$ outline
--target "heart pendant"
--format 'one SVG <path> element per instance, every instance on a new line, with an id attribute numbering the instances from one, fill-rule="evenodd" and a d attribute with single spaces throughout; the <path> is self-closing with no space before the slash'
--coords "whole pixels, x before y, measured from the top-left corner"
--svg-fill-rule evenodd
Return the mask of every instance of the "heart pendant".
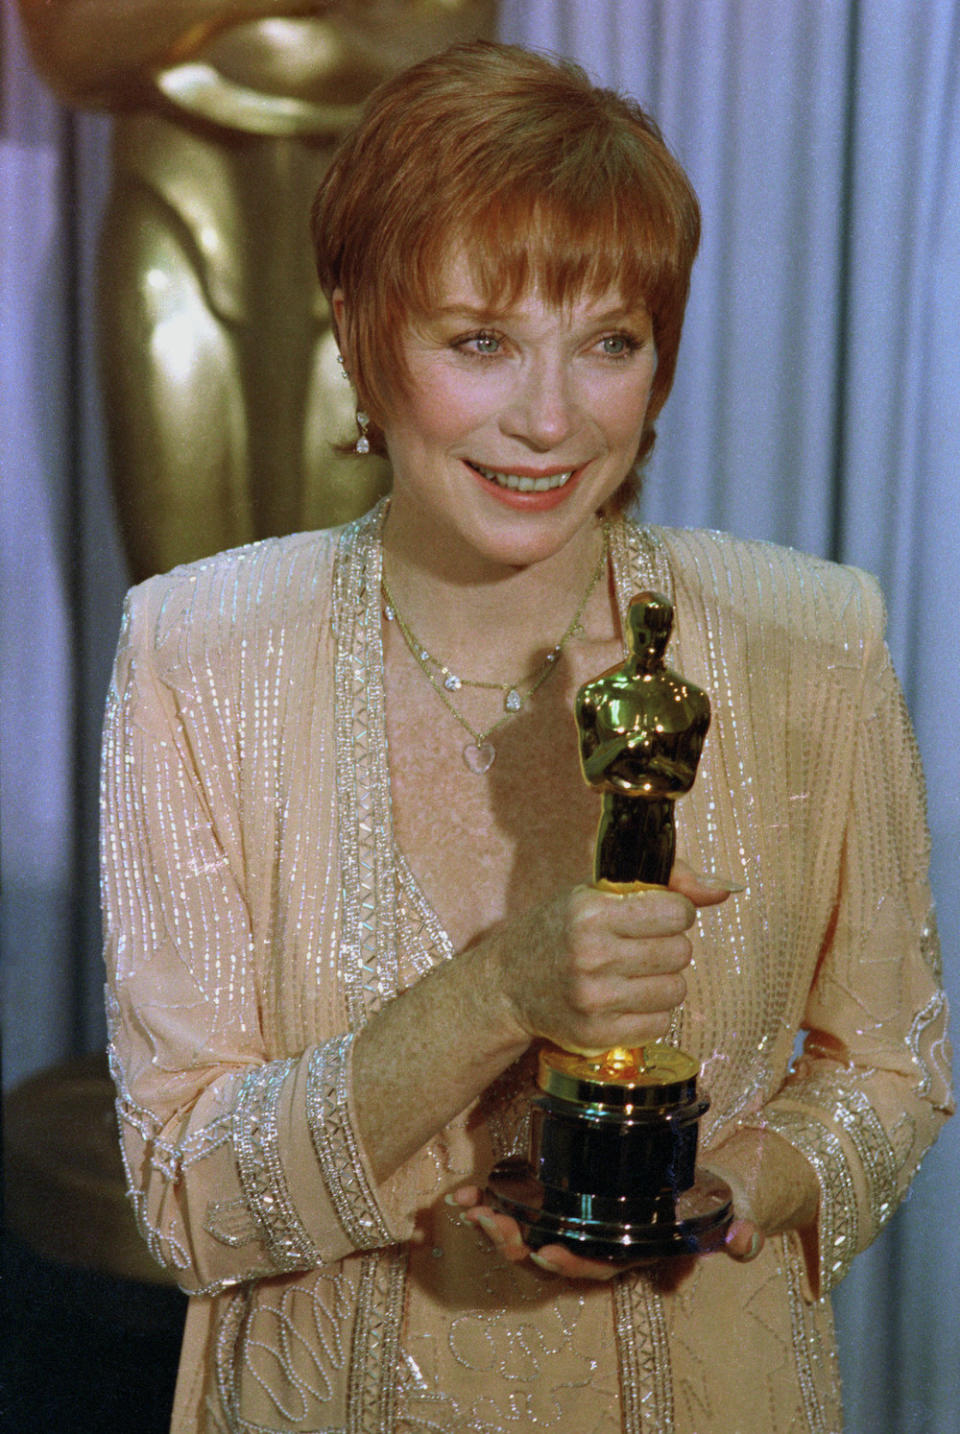
<path id="1" fill-rule="evenodd" d="M 492 767 L 496 754 L 493 744 L 487 740 L 481 743 L 470 742 L 465 745 L 462 750 L 464 762 L 468 769 L 476 775 L 483 775 Z"/>

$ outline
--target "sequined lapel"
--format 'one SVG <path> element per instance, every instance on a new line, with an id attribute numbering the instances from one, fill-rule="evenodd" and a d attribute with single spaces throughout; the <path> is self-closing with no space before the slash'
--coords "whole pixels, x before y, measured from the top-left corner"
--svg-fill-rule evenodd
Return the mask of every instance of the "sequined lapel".
<path id="1" fill-rule="evenodd" d="M 380 535 L 386 506 L 382 504 L 342 532 L 334 571 L 333 618 L 335 641 L 335 726 L 337 746 L 337 797 L 342 906 L 340 961 L 350 1028 L 356 1031 L 398 988 L 395 903 L 396 879 L 386 738 L 380 608 L 381 552 Z M 407 1248 L 390 1246 L 364 1254 L 350 1362 L 347 1434 L 388 1434 L 394 1428 L 400 1331 L 407 1279 Z"/>
<path id="2" fill-rule="evenodd" d="M 386 737 L 380 599 L 382 550 L 379 539 L 386 507 L 382 504 L 343 531 L 335 564 L 333 606 L 336 644 L 335 685 L 338 823 L 343 908 L 340 958 L 350 1027 L 357 1030 L 399 988 L 395 927 L 396 882 Z"/>

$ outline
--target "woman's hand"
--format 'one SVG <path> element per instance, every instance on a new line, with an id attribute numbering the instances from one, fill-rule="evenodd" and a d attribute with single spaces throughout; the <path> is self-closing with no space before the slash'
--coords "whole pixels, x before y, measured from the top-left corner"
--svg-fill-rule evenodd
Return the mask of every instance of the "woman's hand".
<path id="1" fill-rule="evenodd" d="M 647 1260 L 630 1263 L 586 1259 L 562 1244 L 547 1245 L 536 1251 L 530 1249 L 523 1241 L 520 1228 L 514 1220 L 482 1203 L 482 1193 L 477 1186 L 464 1186 L 446 1198 L 446 1203 L 455 1209 L 463 1222 L 481 1229 L 501 1256 L 513 1263 L 529 1259 L 545 1272 L 564 1278 L 606 1282 L 637 1265 L 651 1266 Z M 739 1263 L 748 1263 L 758 1256 L 766 1241 L 762 1230 L 750 1220 L 734 1217 L 720 1250 Z M 698 1255 L 670 1257 L 656 1262 L 657 1282 L 662 1292 L 678 1288 L 694 1269 Z"/>
<path id="2" fill-rule="evenodd" d="M 583 887 L 536 909 L 502 931 L 510 945 L 502 964 L 504 991 L 523 1030 L 529 1037 L 542 1036 L 569 1050 L 598 1054 L 614 1045 L 637 1046 L 666 1035 L 673 1009 L 683 1001 L 687 989 L 681 973 L 693 954 L 686 932 L 694 922 L 697 907 L 719 904 L 740 887 L 730 881 L 694 874 L 685 863 L 676 861 L 668 888 L 623 896 Z M 503 1257 L 514 1263 L 528 1258 L 547 1272 L 567 1278 L 609 1281 L 630 1265 L 585 1258 L 559 1243 L 533 1251 L 525 1244 L 516 1221 L 483 1204 L 480 1188 L 467 1185 L 446 1198 L 464 1222 L 481 1228 Z M 745 1263 L 758 1255 L 765 1241 L 762 1231 L 750 1219 L 733 1219 L 722 1247 L 730 1257 Z M 661 1285 L 675 1287 L 691 1269 L 696 1256 L 660 1262 Z M 530 930 L 517 932 L 526 922 Z"/>
<path id="3" fill-rule="evenodd" d="M 668 1030 L 670 1009 L 683 997 L 684 985 L 679 971 L 689 960 L 689 943 L 684 933 L 694 918 L 695 907 L 722 900 L 728 890 L 679 868 L 673 889 L 624 898 L 582 887 L 500 926 L 450 961 L 439 964 L 375 1014 L 357 1036 L 353 1056 L 353 1088 L 359 1135 L 377 1181 L 385 1180 L 525 1052 L 538 1034 L 573 1048 L 603 1050 L 618 1043 L 645 1043 Z M 639 930 L 640 935 L 620 934 L 623 927 Z"/>
<path id="4" fill-rule="evenodd" d="M 734 888 L 730 883 L 696 875 L 682 863 L 676 863 L 669 887 L 621 895 L 582 885 L 558 896 L 498 928 L 488 939 L 508 1017 L 525 1039 L 543 1038 L 567 1050 L 595 1055 L 615 1046 L 636 1047 L 666 1036 L 673 1010 L 683 1002 L 687 989 L 682 973 L 693 953 L 687 932 L 694 922 L 697 908 L 722 902 Z"/>

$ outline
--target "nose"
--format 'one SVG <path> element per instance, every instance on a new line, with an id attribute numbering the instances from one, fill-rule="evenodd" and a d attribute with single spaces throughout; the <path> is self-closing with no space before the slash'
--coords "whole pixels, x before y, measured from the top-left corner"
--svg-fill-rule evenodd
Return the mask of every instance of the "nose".
<path id="1" fill-rule="evenodd" d="M 508 436 L 519 439 L 534 450 L 544 452 L 558 448 L 577 426 L 578 405 L 570 376 L 563 362 L 551 357 L 535 359 L 526 365 L 501 420 L 501 426 Z"/>

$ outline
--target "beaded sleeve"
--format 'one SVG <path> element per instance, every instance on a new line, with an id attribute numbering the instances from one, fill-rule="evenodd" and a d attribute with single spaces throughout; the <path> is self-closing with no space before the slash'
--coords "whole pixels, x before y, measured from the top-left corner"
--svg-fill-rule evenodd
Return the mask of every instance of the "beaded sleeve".
<path id="1" fill-rule="evenodd" d="M 271 948 L 248 896 L 247 830 L 239 820 L 243 735 L 227 673 L 236 653 L 205 664 L 188 648 L 198 581 L 207 605 L 211 583 L 198 570 L 146 584 L 128 599 L 106 714 L 102 776 L 102 854 L 110 1045 L 127 1181 L 139 1224 L 153 1253 L 190 1292 L 213 1290 L 256 1277 L 310 1267 L 405 1237 L 406 1230 L 391 1234 L 354 1132 L 349 1097 L 349 1040 L 307 1038 L 292 1052 L 264 1034 L 263 953 Z M 170 601 L 184 610 L 166 619 L 162 606 Z M 249 575 L 251 588 L 263 579 L 263 571 Z M 237 626 L 234 612 L 218 629 Z"/>
<path id="2" fill-rule="evenodd" d="M 880 600 L 871 581 L 868 588 L 876 621 L 876 637 L 865 645 L 860 709 L 838 888 L 833 913 L 803 1016 L 804 1051 L 784 1087 L 752 1124 L 778 1133 L 806 1156 L 816 1172 L 820 1188 L 816 1269 L 810 1271 L 812 1288 L 823 1295 L 844 1276 L 854 1255 L 872 1240 L 901 1202 L 923 1155 L 952 1107 L 946 999 L 943 992 L 935 922 L 927 879 L 929 848 L 921 764 L 900 688 L 881 637 Z"/>

